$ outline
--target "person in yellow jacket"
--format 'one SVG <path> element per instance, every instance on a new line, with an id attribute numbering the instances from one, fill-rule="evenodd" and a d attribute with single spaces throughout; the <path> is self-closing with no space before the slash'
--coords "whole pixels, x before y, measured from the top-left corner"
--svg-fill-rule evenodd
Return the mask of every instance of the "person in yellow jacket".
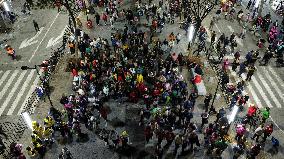
<path id="1" fill-rule="evenodd" d="M 37 154 L 36 150 L 32 149 L 29 145 L 26 149 L 28 154 L 30 157 L 31 158 L 36 158 L 36 154 Z"/>
<path id="2" fill-rule="evenodd" d="M 33 133 L 41 137 L 42 136 L 43 128 L 40 124 L 39 126 L 39 123 L 35 121 L 32 121 L 32 125 Z"/>
<path id="3" fill-rule="evenodd" d="M 49 139 L 52 137 L 53 132 L 54 132 L 52 128 L 48 127 L 44 127 L 43 133 L 43 137 Z"/>
<path id="4" fill-rule="evenodd" d="M 47 116 L 44 120 L 44 125 L 49 128 L 53 127 L 55 122 L 51 116 Z"/>
<path id="5" fill-rule="evenodd" d="M 137 77 L 136 82 L 139 83 L 143 83 L 144 79 L 143 81 L 143 75 L 141 74 L 137 74 Z"/>

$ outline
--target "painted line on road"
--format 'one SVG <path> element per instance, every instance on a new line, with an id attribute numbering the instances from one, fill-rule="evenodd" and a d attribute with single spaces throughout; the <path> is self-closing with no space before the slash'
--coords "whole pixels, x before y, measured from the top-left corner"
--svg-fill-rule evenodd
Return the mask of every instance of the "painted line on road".
<path id="1" fill-rule="evenodd" d="M 267 71 L 266 67 L 263 67 L 263 70 L 266 72 L 264 74 L 266 78 L 268 78 L 269 81 L 274 89 L 275 91 L 276 89 L 277 94 L 280 96 L 281 100 L 280 100 L 283 104 L 284 102 L 283 93 L 282 92 L 279 88 L 279 84 L 278 86 L 269 74 L 268 69 Z"/>
<path id="2" fill-rule="evenodd" d="M 50 25 L 47 31 L 38 45 L 34 51 L 30 59 L 29 60 L 30 63 L 31 61 L 35 55 L 35 54 L 39 48 L 39 47 L 44 40 L 51 28 L 60 14 L 60 12 L 58 13 L 57 14 L 53 21 Z"/>
<path id="3" fill-rule="evenodd" d="M 4 82 L 11 71 L 9 69 L 8 72 L 7 70 L 1 78 L 0 81 L 0 86 L 1 86 L 3 82 Z"/>
<path id="4" fill-rule="evenodd" d="M 275 78 L 280 84 L 280 86 L 284 88 L 284 84 L 282 80 L 281 82 L 281 79 L 277 74 L 272 68 L 271 66 L 268 66 L 269 71 L 275 76 L 274 80 Z"/>
<path id="5" fill-rule="evenodd" d="M 263 108 L 263 107 L 260 100 L 257 95 L 256 93 L 253 89 L 251 85 L 249 84 L 247 87 L 249 91 L 252 95 L 253 100 L 256 104 L 258 108 Z"/>
<path id="6" fill-rule="evenodd" d="M 266 94 L 258 82 L 258 80 L 254 77 L 256 76 L 252 76 L 251 78 L 253 84 L 254 82 L 254 84 L 258 90 L 260 94 L 260 95 L 268 107 L 271 108 L 273 107 L 269 99 L 266 95 Z"/>
<path id="7" fill-rule="evenodd" d="M 21 89 L 18 93 L 16 98 L 13 102 L 10 109 L 9 110 L 7 114 L 8 115 L 12 115 L 13 112 L 17 106 L 20 100 L 23 96 L 26 89 L 29 83 L 30 83 L 35 72 L 35 70 L 31 70 L 31 71 L 28 76 L 25 83 L 23 85 Z"/>
<path id="8" fill-rule="evenodd" d="M 9 77 L 11 78 L 9 78 L 7 84 L 6 82 L 5 86 L 0 93 L 0 101 L 2 99 L 9 87 L 18 73 L 20 71 L 18 70 L 14 70 L 16 71 L 12 74 L 13 75 Z"/>
<path id="9" fill-rule="evenodd" d="M 219 33 L 221 33 L 221 31 L 215 22 L 215 25 Z"/>
<path id="10" fill-rule="evenodd" d="M 25 99 L 22 104 L 18 112 L 18 115 L 22 115 L 21 114 L 23 110 L 25 105 L 26 105 L 26 103 L 31 95 L 35 89 L 37 84 L 38 84 L 39 78 L 40 80 L 39 76 L 37 76 L 33 83 L 33 84 L 30 88 Z"/>
<path id="11" fill-rule="evenodd" d="M 12 98 L 14 93 L 15 93 L 24 77 L 27 72 L 26 70 L 24 71 L 20 74 L 20 76 L 15 80 L 17 80 L 16 83 L 15 82 L 11 91 L 10 91 L 4 102 L 0 108 L 0 116 L 1 116 L 8 104 Z"/>

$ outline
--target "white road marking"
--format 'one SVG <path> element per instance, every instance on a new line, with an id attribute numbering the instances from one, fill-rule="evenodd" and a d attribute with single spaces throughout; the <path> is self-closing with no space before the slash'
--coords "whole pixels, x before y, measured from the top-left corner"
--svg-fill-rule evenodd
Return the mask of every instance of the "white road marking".
<path id="1" fill-rule="evenodd" d="M 17 106 L 20 100 L 24 95 L 24 93 L 28 85 L 31 81 L 33 76 L 36 71 L 37 70 L 31 70 L 31 71 L 28 76 L 26 80 L 26 81 L 21 88 L 21 89 L 18 93 L 16 98 L 13 102 L 10 109 L 9 110 L 7 114 L 8 115 L 12 115 L 13 112 Z"/>
<path id="2" fill-rule="evenodd" d="M 65 26 L 60 35 L 54 39 L 53 38 L 53 37 L 49 40 L 47 45 L 46 48 L 53 46 L 54 46 L 60 42 L 59 40 L 64 36 L 65 30 L 69 27 Z"/>
<path id="3" fill-rule="evenodd" d="M 0 86 L 1 86 L 3 82 L 4 82 L 11 71 L 9 69 L 8 72 L 7 70 L 1 78 L 0 81 Z"/>
<path id="4" fill-rule="evenodd" d="M 36 43 L 38 42 L 38 40 L 34 40 L 37 38 L 38 38 L 38 37 L 41 33 L 43 31 L 44 27 L 39 28 L 41 29 L 36 33 L 36 35 L 29 39 L 28 38 L 23 41 L 22 42 L 20 45 L 19 49 L 21 49 Z"/>
<path id="5" fill-rule="evenodd" d="M 267 97 L 265 92 L 264 92 L 262 88 L 254 76 L 252 76 L 251 79 L 254 84 L 255 84 L 257 90 L 259 91 L 260 95 L 265 102 L 268 107 L 271 108 L 273 107 L 271 103 L 270 102 L 269 98 Z"/>
<path id="6" fill-rule="evenodd" d="M 256 93 L 253 89 L 251 85 L 249 84 L 247 87 L 249 91 L 252 95 L 253 99 L 256 104 L 258 108 L 262 108 L 263 107 Z"/>
<path id="7" fill-rule="evenodd" d="M 1 92 L 0 93 L 0 101 L 2 99 L 9 87 L 18 73 L 19 71 L 20 70 L 15 70 L 8 80 L 8 81 L 5 85 Z"/>
<path id="8" fill-rule="evenodd" d="M 219 33 L 221 33 L 221 31 L 215 22 L 215 25 Z"/>
<path id="9" fill-rule="evenodd" d="M 269 71 L 275 76 L 274 80 L 275 79 L 279 82 L 281 87 L 284 88 L 284 84 L 282 80 L 272 68 L 271 66 L 266 67 L 270 70 Z"/>
<path id="10" fill-rule="evenodd" d="M 234 28 L 233 30 L 232 26 L 229 25 L 227 26 L 230 31 L 230 32 L 234 32 Z"/>
<path id="11" fill-rule="evenodd" d="M 26 69 L 25 71 L 22 71 L 20 75 L 16 80 L 17 80 L 12 89 L 9 93 L 4 102 L 0 108 L 0 116 L 1 116 L 8 104 L 12 98 L 17 89 L 18 89 L 19 85 L 23 79 L 26 73 L 27 73 Z"/>
<path id="12" fill-rule="evenodd" d="M 280 107 L 281 109 L 281 104 L 279 102 L 276 98 L 270 87 L 262 76 L 261 74 L 257 73 L 256 72 L 255 76 L 259 77 L 259 78 L 261 82 L 264 86 L 268 93 L 271 97 L 273 101 L 279 109 Z"/>
<path id="13" fill-rule="evenodd" d="M 53 21 L 50 25 L 48 29 L 40 42 L 34 51 L 30 59 L 29 60 L 30 63 L 31 61 L 35 55 L 37 51 L 39 48 L 39 47 L 44 40 L 51 28 L 55 22 L 58 17 L 60 13 L 60 11 L 56 16 Z"/>
<path id="14" fill-rule="evenodd" d="M 23 103 L 20 108 L 18 112 L 18 115 L 21 115 L 22 111 L 23 111 L 24 107 L 25 106 L 28 99 L 31 95 L 35 89 L 37 84 L 38 84 L 39 78 L 39 76 L 37 76 L 33 83 L 33 84 L 30 88 L 24 101 L 23 102 Z"/>
<path id="15" fill-rule="evenodd" d="M 269 74 L 269 73 L 266 68 L 267 67 L 263 67 L 263 70 L 266 72 L 264 74 L 267 79 L 268 77 L 268 79 L 271 84 L 273 88 L 277 93 L 280 97 L 281 99 L 280 98 L 281 103 L 284 103 L 284 99 L 283 94 L 279 88 L 279 85 L 277 85 L 270 75 Z"/>

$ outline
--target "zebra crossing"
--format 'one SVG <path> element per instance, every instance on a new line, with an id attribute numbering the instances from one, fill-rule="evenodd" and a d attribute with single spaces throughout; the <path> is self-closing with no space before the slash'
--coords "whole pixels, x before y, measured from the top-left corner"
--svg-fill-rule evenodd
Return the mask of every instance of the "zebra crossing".
<path id="1" fill-rule="evenodd" d="M 19 115 L 25 108 L 26 103 L 31 95 L 34 91 L 37 84 L 39 80 L 39 78 L 35 69 L 27 70 L 21 70 L 15 69 L 17 70 L 12 70 L 0 71 L 0 116 L 7 115 Z"/>
<path id="2" fill-rule="evenodd" d="M 274 108 L 282 108 L 282 105 L 284 105 L 284 84 L 283 80 L 279 77 L 274 69 L 270 66 L 259 66 L 253 76 L 247 87 L 253 98 L 253 100 L 257 106 L 261 108 L 265 107 Z M 243 74 L 241 79 L 245 80 L 247 76 Z"/>

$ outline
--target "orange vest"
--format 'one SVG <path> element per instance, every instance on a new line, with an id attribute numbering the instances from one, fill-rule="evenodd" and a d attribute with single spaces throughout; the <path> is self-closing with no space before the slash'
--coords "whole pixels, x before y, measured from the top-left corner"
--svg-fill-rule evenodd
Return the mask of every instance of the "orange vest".
<path id="1" fill-rule="evenodd" d="M 6 50 L 8 54 L 13 55 L 14 51 L 10 46 L 9 48 L 6 49 L 8 50 Z"/>

